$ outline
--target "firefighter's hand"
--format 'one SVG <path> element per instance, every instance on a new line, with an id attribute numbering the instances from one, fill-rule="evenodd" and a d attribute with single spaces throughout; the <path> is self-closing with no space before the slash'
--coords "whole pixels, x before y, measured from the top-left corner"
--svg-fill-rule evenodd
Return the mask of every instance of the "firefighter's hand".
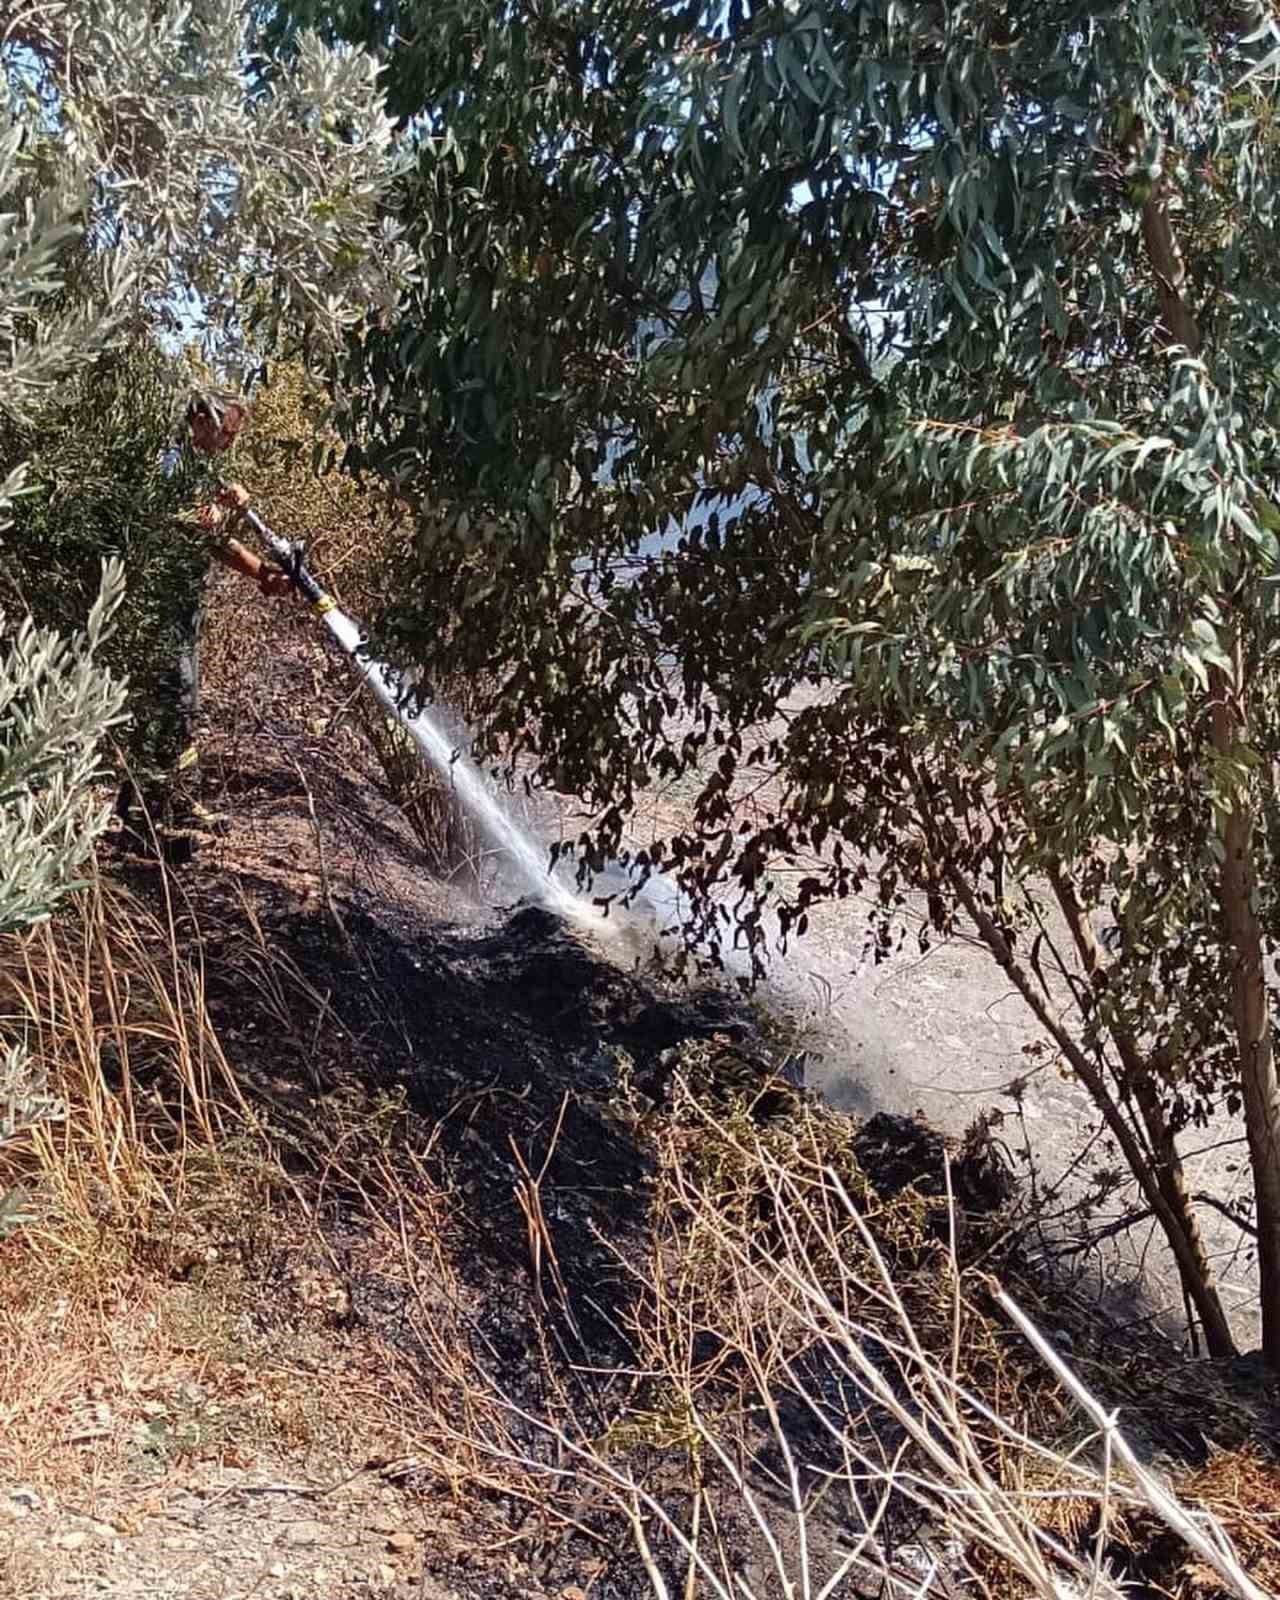
<path id="1" fill-rule="evenodd" d="M 248 507 L 250 496 L 241 484 L 235 483 L 219 489 L 214 501 L 198 507 L 197 520 L 202 529 L 209 533 L 217 532 L 230 518 L 234 520 Z"/>
<path id="2" fill-rule="evenodd" d="M 263 561 L 257 575 L 258 586 L 265 597 L 278 597 L 287 595 L 292 587 L 292 582 L 288 575 L 270 562 Z"/>
<path id="3" fill-rule="evenodd" d="M 241 513 L 249 507 L 250 495 L 242 484 L 235 482 L 221 486 L 215 499 L 218 505 L 234 513 Z"/>

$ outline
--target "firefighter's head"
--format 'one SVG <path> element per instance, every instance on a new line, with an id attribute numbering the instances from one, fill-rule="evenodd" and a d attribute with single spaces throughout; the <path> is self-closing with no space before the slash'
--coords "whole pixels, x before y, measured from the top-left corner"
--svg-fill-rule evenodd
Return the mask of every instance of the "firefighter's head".
<path id="1" fill-rule="evenodd" d="M 235 396 L 213 391 L 201 391 L 192 396 L 186 410 L 186 418 L 193 447 L 199 452 L 210 455 L 222 453 L 231 447 L 249 415 L 247 404 Z"/>

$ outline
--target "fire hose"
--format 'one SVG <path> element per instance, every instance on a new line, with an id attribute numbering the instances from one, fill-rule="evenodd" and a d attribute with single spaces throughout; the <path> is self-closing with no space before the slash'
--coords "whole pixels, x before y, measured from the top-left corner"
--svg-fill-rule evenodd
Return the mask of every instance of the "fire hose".
<path id="1" fill-rule="evenodd" d="M 362 679 L 388 713 L 398 721 L 404 722 L 404 712 L 386 669 L 362 651 L 365 635 L 357 621 L 342 609 L 305 564 L 302 546 L 281 536 L 248 506 L 240 508 L 239 517 L 258 537 L 272 562 L 282 571 L 324 624 L 333 638 L 352 662 Z"/>

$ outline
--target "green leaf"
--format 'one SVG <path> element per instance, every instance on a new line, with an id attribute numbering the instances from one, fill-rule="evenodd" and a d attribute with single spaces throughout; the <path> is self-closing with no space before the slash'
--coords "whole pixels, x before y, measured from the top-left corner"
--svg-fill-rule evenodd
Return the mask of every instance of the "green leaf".
<path id="1" fill-rule="evenodd" d="M 726 83 L 723 100 L 723 121 L 726 138 L 732 150 L 739 155 L 743 154 L 743 149 L 739 125 L 739 107 L 745 79 L 745 66 L 739 65 L 730 74 Z"/>

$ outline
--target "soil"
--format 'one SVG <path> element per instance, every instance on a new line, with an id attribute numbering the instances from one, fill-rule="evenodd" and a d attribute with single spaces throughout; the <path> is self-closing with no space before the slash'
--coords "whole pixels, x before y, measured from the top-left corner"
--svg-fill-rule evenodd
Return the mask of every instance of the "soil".
<path id="1" fill-rule="evenodd" d="M 157 1292 L 165 1302 L 194 1294 L 197 1318 L 208 1318 L 215 1287 L 237 1335 L 216 1351 L 202 1328 L 199 1358 L 147 1396 L 104 1367 L 93 1403 L 112 1411 L 111 1441 L 85 1438 L 80 1485 L 0 1476 L 0 1593 L 32 1600 L 181 1596 L 196 1600 L 497 1600 L 617 1600 L 646 1591 L 632 1559 L 587 1537 L 529 1538 L 531 1509 L 502 1496 L 461 1499 L 412 1452 L 419 1392 L 402 1377 L 428 1362 L 430 1308 L 499 1358 L 513 1400 L 533 1404 L 553 1277 L 576 1312 L 574 1339 L 599 1372 L 624 1361 L 631 1264 L 644 1258 L 649 1155 L 617 1103 L 628 1081 L 643 1104 L 660 1105 L 674 1047 L 704 1039 L 720 1066 L 788 1092 L 777 1020 L 729 987 L 674 982 L 647 962 L 653 928 L 642 920 L 618 931 L 566 923 L 472 870 L 468 892 L 424 872 L 421 849 L 351 724 L 345 686 L 306 623 L 276 623 L 268 659 L 214 670 L 205 696 L 204 801 L 228 818 L 173 875 L 122 848 L 103 856 L 110 874 L 152 900 L 169 893 L 182 942 L 201 959 L 210 1011 L 230 1061 L 283 1158 L 288 1183 L 251 1249 L 234 1222 L 204 1242 L 239 1264 L 205 1286 L 180 1262 Z M 849 1135 L 888 1193 L 929 1171 L 938 1193 L 943 1141 L 913 1118 L 916 1089 L 882 1093 L 897 1069 L 887 1028 L 875 1071 L 826 1017 L 819 1064 L 834 1098 L 858 1110 Z M 928 991 L 929 972 L 900 1039 L 913 1072 L 926 1013 L 932 1049 L 955 1052 L 955 1076 L 988 1047 L 1004 1072 L 1018 1035 L 972 1042 L 967 983 Z M 306 1430 L 209 1430 L 208 1417 L 273 1384 L 309 1414 Z M 432 1206 L 446 1193 L 449 1275 L 401 1249 L 406 1203 Z M 1066 1338 L 1086 1358 L 1111 1338 L 1115 1368 L 1140 1364 L 1141 1354 L 1083 1312 Z M 538 1269 L 520 1193 L 540 1204 L 554 1256 Z M 397 1207 L 378 1212 L 378 1173 L 395 1163 Z M 984 1103 L 990 1079 L 970 1078 L 983 1092 L 965 1107 L 966 1126 Z M 123 1299 L 112 1315 L 133 1327 L 143 1312 Z M 197 1446 L 180 1431 L 193 1411 L 206 1438 Z M 805 989 L 796 976 L 774 984 L 782 1002 Z M 1205 1449 L 1195 1428 L 1160 1440 Z"/>

